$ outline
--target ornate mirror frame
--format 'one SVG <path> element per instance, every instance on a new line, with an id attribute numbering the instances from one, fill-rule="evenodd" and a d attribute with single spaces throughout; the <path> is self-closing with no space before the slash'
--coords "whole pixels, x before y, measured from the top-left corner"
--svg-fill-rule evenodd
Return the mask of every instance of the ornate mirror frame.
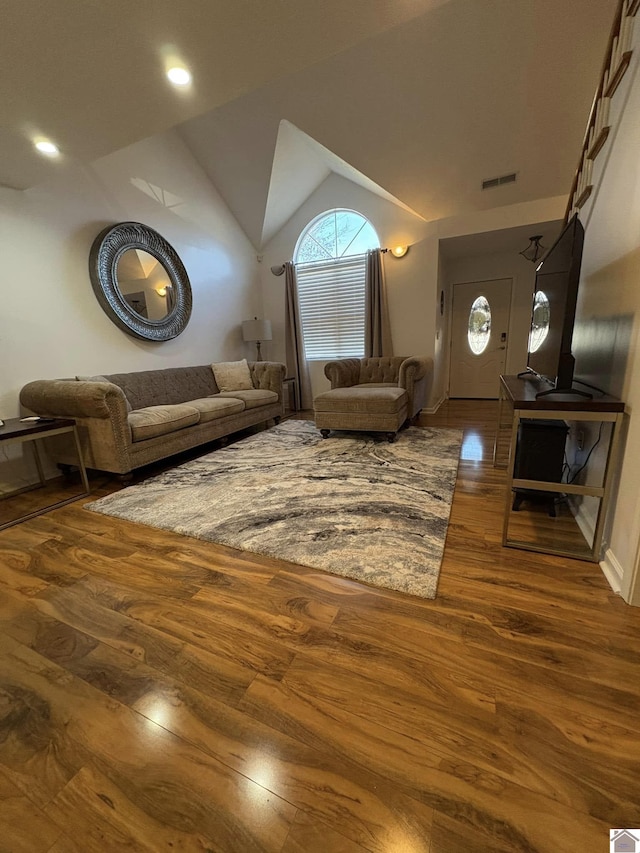
<path id="1" fill-rule="evenodd" d="M 152 228 L 136 222 L 124 222 L 105 228 L 95 239 L 90 252 L 89 269 L 92 286 L 100 305 L 112 321 L 127 333 L 137 338 L 159 342 L 175 338 L 184 330 L 190 318 L 192 307 L 192 290 L 187 273 L 179 257 L 171 245 Z M 134 311 L 124 298 L 118 286 L 117 273 L 117 264 L 123 253 L 132 249 L 140 249 L 155 257 L 164 268 L 173 286 L 175 302 L 170 312 L 161 320 L 149 320 Z"/>

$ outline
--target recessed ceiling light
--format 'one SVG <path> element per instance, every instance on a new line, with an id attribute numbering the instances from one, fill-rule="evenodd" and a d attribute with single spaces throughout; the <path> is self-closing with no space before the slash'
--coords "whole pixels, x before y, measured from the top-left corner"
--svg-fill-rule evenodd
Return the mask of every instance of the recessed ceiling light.
<path id="1" fill-rule="evenodd" d="M 54 143 L 49 140 L 45 139 L 39 139 L 33 143 L 39 152 L 48 156 L 53 157 L 58 156 L 60 153 L 59 149 Z"/>
<path id="2" fill-rule="evenodd" d="M 186 86 L 191 83 L 192 77 L 189 71 L 183 67 L 176 66 L 171 68 L 167 71 L 167 76 L 171 83 L 177 86 Z"/>

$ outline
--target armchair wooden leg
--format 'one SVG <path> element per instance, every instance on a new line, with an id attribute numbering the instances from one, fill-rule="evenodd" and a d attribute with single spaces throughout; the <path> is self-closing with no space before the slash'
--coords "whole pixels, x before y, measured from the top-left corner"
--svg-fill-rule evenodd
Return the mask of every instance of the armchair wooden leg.
<path id="1" fill-rule="evenodd" d="M 321 429 L 320 431 L 323 439 L 325 439 L 329 437 L 330 431 L 329 429 Z"/>
<path id="2" fill-rule="evenodd" d="M 387 440 L 390 444 L 395 442 L 397 437 L 397 433 L 395 432 L 387 432 L 386 434 Z"/>

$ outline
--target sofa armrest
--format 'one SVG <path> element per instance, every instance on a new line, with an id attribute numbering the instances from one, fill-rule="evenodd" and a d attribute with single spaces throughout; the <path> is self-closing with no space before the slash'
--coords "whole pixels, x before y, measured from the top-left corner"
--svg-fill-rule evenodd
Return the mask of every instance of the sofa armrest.
<path id="1" fill-rule="evenodd" d="M 259 361 L 261 362 L 249 362 L 250 371 L 253 384 L 256 389 L 260 389 L 269 390 L 277 393 L 279 402 L 283 400 L 283 382 L 286 371 L 285 365 L 281 363 Z"/>
<path id="2" fill-rule="evenodd" d="M 408 399 L 408 417 L 412 418 L 418 414 L 425 404 L 430 391 L 433 377 L 433 359 L 429 357 L 409 357 L 404 360 L 400 366 L 398 384 L 407 391 Z"/>
<path id="3" fill-rule="evenodd" d="M 127 401 L 121 387 L 109 382 L 66 380 L 36 380 L 25 385 L 20 392 L 20 402 L 22 406 L 38 415 L 46 417 L 61 417 L 75 419 L 85 463 L 89 467 L 121 473 L 131 470 L 129 456 L 132 440 L 131 430 L 128 420 Z M 60 442 L 51 439 L 47 445 L 54 461 L 73 464 L 74 460 L 69 460 Z"/>
<path id="4" fill-rule="evenodd" d="M 325 376 L 330 380 L 332 389 L 343 387 L 350 387 L 358 384 L 360 372 L 360 359 L 356 358 L 349 358 L 329 362 L 325 365 L 324 370 Z"/>
<path id="5" fill-rule="evenodd" d="M 109 418 L 114 414 L 119 414 L 122 419 L 127 420 L 127 402 L 122 389 L 110 382 L 78 381 L 74 379 L 39 379 L 34 382 L 29 382 L 20 392 L 20 403 L 26 408 L 43 417 L 52 418 Z"/>

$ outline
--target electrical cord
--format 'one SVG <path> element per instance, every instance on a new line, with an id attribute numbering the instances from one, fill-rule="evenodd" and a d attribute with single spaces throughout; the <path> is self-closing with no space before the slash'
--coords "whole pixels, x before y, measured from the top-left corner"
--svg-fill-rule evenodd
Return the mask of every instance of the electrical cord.
<path id="1" fill-rule="evenodd" d="M 599 443 L 602 436 L 603 422 L 601 422 L 598 437 L 597 439 L 588 452 L 585 460 L 582 464 L 573 474 L 571 478 L 566 481 L 570 484 L 574 483 L 577 476 L 586 466 L 594 450 Z"/>

